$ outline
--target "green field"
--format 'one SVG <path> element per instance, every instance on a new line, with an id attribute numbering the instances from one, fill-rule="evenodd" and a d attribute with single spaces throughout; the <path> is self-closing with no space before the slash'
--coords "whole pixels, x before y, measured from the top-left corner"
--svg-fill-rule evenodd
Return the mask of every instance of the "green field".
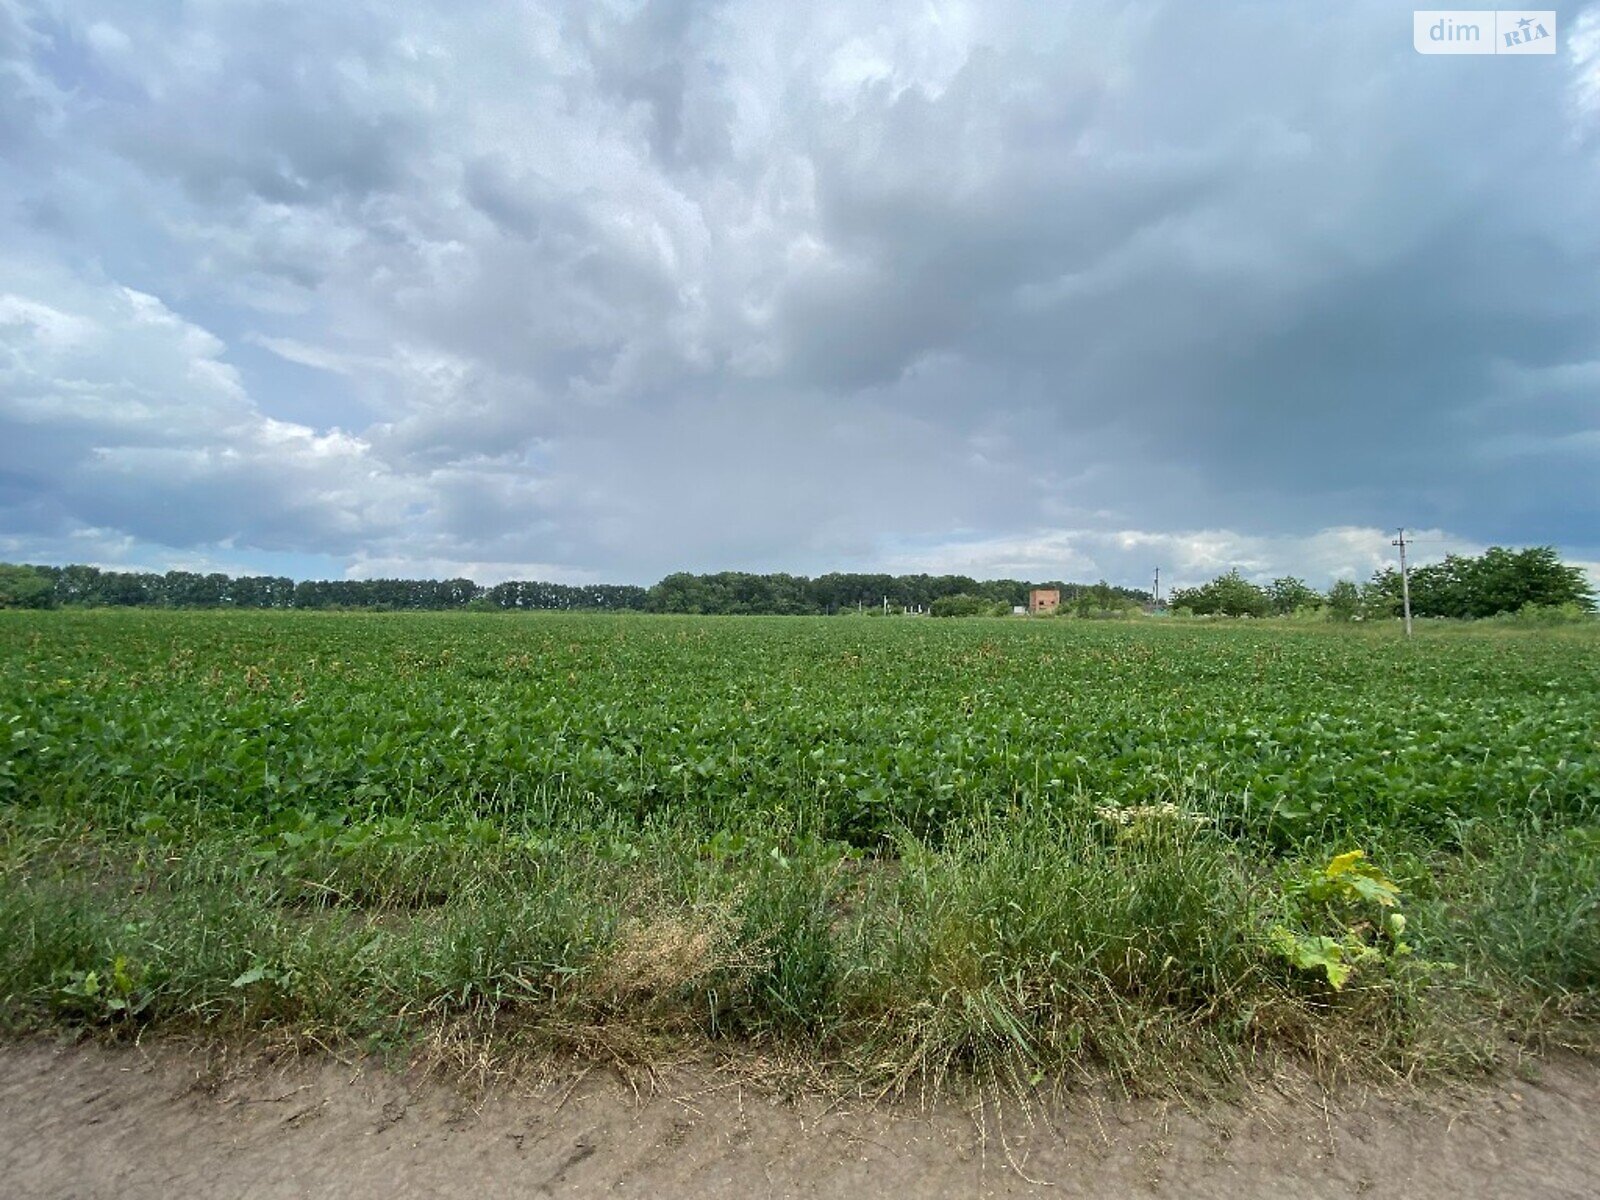
<path id="1" fill-rule="evenodd" d="M 392 1045 L 552 1049 L 635 1060 L 687 1045 L 777 1047 L 889 1086 L 997 1071 L 1024 1082 L 1082 1068 L 1136 1079 L 1210 1073 L 1281 1054 L 1357 1070 L 1451 1069 L 1488 1059 L 1512 1040 L 1588 1041 L 1600 1014 L 1600 647 L 1594 630 L 1426 629 L 1408 643 L 1394 630 L 1235 623 L 504 615 L 255 614 L 94 611 L 0 615 L 0 1021 L 13 1028 L 174 1029 Z"/>

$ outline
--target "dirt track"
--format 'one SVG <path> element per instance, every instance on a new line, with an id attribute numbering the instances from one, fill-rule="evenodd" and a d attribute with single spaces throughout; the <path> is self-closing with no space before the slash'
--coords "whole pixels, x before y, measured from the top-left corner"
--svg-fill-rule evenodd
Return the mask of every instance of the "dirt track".
<path id="1" fill-rule="evenodd" d="M 825 1110 L 823 1103 L 777 1104 L 724 1077 L 682 1075 L 642 1101 L 617 1081 L 594 1078 L 470 1101 L 457 1089 L 384 1071 L 305 1061 L 216 1079 L 198 1055 L 170 1047 L 114 1050 L 24 1044 L 0 1046 L 0 1194 L 9 1200 L 174 1197 L 511 1197 L 614 1195 L 665 1197 L 1053 1196 L 1280 1197 L 1592 1197 L 1600 1192 L 1600 1064 L 1545 1063 L 1538 1083 L 1512 1082 L 1469 1096 L 1401 1100 L 1347 1095 L 1331 1105 L 1266 1092 L 1194 1116 L 1171 1104 L 1077 1101 L 981 1119 L 959 1108 Z"/>

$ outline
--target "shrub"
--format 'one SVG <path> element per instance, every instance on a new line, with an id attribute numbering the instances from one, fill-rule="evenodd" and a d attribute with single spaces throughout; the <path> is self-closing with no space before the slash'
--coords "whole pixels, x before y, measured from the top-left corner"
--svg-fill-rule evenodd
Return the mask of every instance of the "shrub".
<path id="1" fill-rule="evenodd" d="M 991 603 L 980 597 L 965 593 L 960 593 L 935 599 L 930 606 L 930 614 L 935 617 L 961 617 L 982 615 L 990 611 Z"/>

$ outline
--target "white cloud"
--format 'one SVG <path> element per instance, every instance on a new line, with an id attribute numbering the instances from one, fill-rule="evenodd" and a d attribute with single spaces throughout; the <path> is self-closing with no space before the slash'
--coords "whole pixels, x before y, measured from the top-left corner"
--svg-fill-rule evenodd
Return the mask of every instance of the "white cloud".
<path id="1" fill-rule="evenodd" d="M 1374 571 L 1397 562 L 1393 530 L 1341 526 L 1303 535 L 1254 535 L 1226 529 L 1167 532 L 1093 529 L 1040 530 L 1030 535 L 954 541 L 890 554 L 887 569 L 899 572 L 1086 581 L 1102 578 L 1135 586 L 1148 586 L 1159 567 L 1163 590 L 1196 585 L 1234 568 L 1258 583 L 1292 573 L 1322 588 L 1339 577 L 1365 581 Z M 1446 554 L 1476 554 L 1486 547 L 1440 530 L 1407 531 L 1413 563 L 1443 560 Z"/>
<path id="2" fill-rule="evenodd" d="M 288 362 L 345 376 L 355 375 L 359 369 L 376 366 L 374 362 L 355 355 L 341 353 L 286 337 L 273 337 L 252 333 L 244 339 L 267 350 Z"/>
<path id="3" fill-rule="evenodd" d="M 566 564 L 534 561 L 500 562 L 450 558 L 419 558 L 409 554 L 391 558 L 358 556 L 349 566 L 345 576 L 355 579 L 397 578 L 467 578 L 485 587 L 509 580 L 532 580 L 573 585 L 614 582 L 592 571 L 576 569 Z"/>
<path id="4" fill-rule="evenodd" d="M 86 341 L 96 329 L 92 322 L 21 296 L 6 294 L 0 296 L 0 327 L 11 326 L 10 342 L 18 333 L 31 339 L 38 348 L 46 352 L 56 353 Z"/>
<path id="5" fill-rule="evenodd" d="M 144 540 L 181 546 L 194 537 L 211 543 L 242 534 L 267 537 L 286 512 L 299 513 L 306 524 L 294 533 L 310 541 L 342 532 L 357 539 L 392 524 L 383 511 L 408 494 L 409 485 L 371 457 L 367 443 L 338 429 L 319 430 L 262 415 L 224 355 L 223 341 L 174 312 L 156 297 L 108 282 L 87 281 L 47 268 L 14 266 L 8 274 L 26 279 L 31 294 L 9 297 L 7 311 L 29 314 L 31 330 L 46 333 L 11 351 L 0 385 L 0 421 L 11 427 L 0 460 L 9 473 L 38 479 L 66 530 L 110 524 Z"/>

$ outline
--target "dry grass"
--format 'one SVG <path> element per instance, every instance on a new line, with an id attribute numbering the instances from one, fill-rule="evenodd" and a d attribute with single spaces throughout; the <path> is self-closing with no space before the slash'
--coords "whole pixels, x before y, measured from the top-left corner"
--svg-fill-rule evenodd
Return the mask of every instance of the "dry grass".
<path id="1" fill-rule="evenodd" d="M 883 860 L 842 858 L 825 844 L 797 845 L 789 858 L 709 860 L 698 842 L 666 835 L 643 859 L 620 864 L 580 853 L 501 853 L 444 845 L 310 867 L 363 881 L 361 897 L 306 901 L 303 864 L 257 861 L 226 836 L 135 846 L 93 829 L 11 832 L 0 878 L 0 1019 L 13 1030 L 62 1029 L 133 1040 L 152 1032 L 285 1054 L 382 1055 L 481 1086 L 604 1065 L 646 1090 L 664 1065 L 713 1062 L 730 1075 L 777 1092 L 928 1099 L 961 1091 L 1022 1096 L 1053 1088 L 1108 1084 L 1124 1094 L 1207 1095 L 1255 1072 L 1307 1071 L 1326 1083 L 1401 1081 L 1485 1072 L 1514 1059 L 1519 1047 L 1596 1049 L 1587 951 L 1559 940 L 1587 910 L 1583 884 L 1533 897 L 1516 891 L 1527 871 L 1477 866 L 1468 877 L 1442 875 L 1416 926 L 1454 930 L 1462 961 L 1444 971 L 1423 950 L 1407 961 L 1368 967 L 1338 994 L 1273 959 L 1266 931 L 1286 918 L 1279 878 L 1240 857 L 1212 825 L 1163 819 L 1130 823 L 1006 813 L 931 847 L 906 838 Z M 1567 837 L 1555 847 L 1580 866 L 1592 847 Z M 442 898 L 422 909 L 401 902 L 425 887 Z M 1538 972 L 1558 969 L 1563 985 L 1538 992 Z M 1501 847 L 1519 865 L 1543 848 Z M 1483 928 L 1443 924 L 1482 910 Z M 1521 916 L 1512 942 L 1500 931 L 1507 912 Z"/>

